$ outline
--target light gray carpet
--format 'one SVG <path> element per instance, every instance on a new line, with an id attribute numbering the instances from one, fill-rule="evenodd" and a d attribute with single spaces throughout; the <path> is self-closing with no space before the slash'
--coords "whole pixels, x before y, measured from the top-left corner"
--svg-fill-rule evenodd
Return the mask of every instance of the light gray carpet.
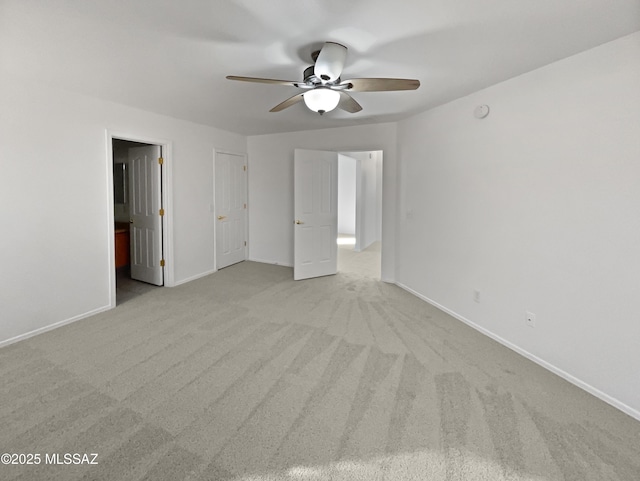
<path id="1" fill-rule="evenodd" d="M 244 262 L 202 279 L 172 289 L 154 289 L 110 311 L 1 349 L 0 450 L 7 453 L 98 453 L 98 465 L 0 466 L 1 480 L 286 480 L 517 480 L 640 480 L 640 423 L 469 328 L 395 286 L 345 273 L 296 283 L 289 268 Z"/>
<path id="2" fill-rule="evenodd" d="M 338 271 L 342 273 L 351 274 L 361 277 L 367 277 L 377 279 L 381 279 L 381 242 L 375 242 L 367 248 L 359 252 L 355 251 L 353 244 L 338 244 Z M 351 236 L 342 235 L 338 238 L 345 239 L 351 239 L 356 240 Z"/>
<path id="3" fill-rule="evenodd" d="M 117 291 L 116 302 L 118 306 L 148 292 L 160 288 L 157 286 L 153 285 L 131 279 L 130 272 L 128 267 L 124 267 L 116 270 L 116 289 Z"/>

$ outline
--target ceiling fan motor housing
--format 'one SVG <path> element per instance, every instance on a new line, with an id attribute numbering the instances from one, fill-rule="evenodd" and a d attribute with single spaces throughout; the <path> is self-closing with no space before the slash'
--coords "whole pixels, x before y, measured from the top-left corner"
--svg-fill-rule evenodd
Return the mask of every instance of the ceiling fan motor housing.
<path id="1" fill-rule="evenodd" d="M 314 70 L 314 66 L 309 66 L 304 70 L 303 74 L 304 82 L 308 85 L 312 86 L 321 85 L 322 83 L 321 79 L 320 79 L 315 75 Z"/>

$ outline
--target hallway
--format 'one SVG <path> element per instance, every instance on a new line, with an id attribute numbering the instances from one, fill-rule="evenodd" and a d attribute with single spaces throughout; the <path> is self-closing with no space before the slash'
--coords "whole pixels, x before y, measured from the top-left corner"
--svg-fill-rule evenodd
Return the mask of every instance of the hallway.
<path id="1" fill-rule="evenodd" d="M 360 252 L 356 252 L 353 248 L 356 240 L 351 236 L 340 234 L 338 238 L 338 272 L 379 280 L 381 276 L 381 242 L 376 242 Z"/>

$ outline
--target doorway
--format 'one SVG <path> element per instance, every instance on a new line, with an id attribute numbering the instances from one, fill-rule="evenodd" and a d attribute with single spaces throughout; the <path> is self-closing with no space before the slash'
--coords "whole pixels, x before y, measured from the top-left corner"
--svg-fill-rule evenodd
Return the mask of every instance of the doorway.
<path id="1" fill-rule="evenodd" d="M 113 173 L 112 179 L 113 205 L 113 271 L 111 303 L 112 307 L 144 294 L 165 284 L 165 228 L 164 224 L 165 208 L 165 193 L 163 187 L 163 144 L 113 137 L 110 142 Z"/>
<path id="2" fill-rule="evenodd" d="M 338 157 L 338 271 L 355 275 L 377 279 L 381 279 L 382 203 L 382 185 L 383 151 L 365 151 L 363 152 L 341 152 Z"/>
<path id="3" fill-rule="evenodd" d="M 353 274 L 360 277 L 372 277 L 381 280 L 382 186 L 382 151 L 341 153 L 329 151 L 294 149 L 294 279 L 299 280 L 333 274 L 340 272 Z M 339 200 L 340 176 L 339 163 L 341 157 L 346 168 L 342 176 L 342 206 Z M 356 166 L 349 175 L 349 168 L 351 164 Z M 341 219 L 339 209 L 344 213 Z"/>

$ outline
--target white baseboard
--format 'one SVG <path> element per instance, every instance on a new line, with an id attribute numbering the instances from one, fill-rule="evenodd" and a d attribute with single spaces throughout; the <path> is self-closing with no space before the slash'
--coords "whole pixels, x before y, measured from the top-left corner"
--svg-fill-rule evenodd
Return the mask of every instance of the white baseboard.
<path id="1" fill-rule="evenodd" d="M 214 269 L 200 273 L 194 276 L 192 276 L 188 278 L 180 280 L 174 282 L 173 287 L 193 281 L 212 274 L 218 271 L 214 267 Z"/>
<path id="2" fill-rule="evenodd" d="M 293 265 L 287 264 L 285 263 L 275 262 L 271 260 L 267 260 L 250 257 L 246 260 L 255 262 L 281 266 L 286 267 L 293 268 Z"/>
<path id="3" fill-rule="evenodd" d="M 73 317 L 68 319 L 57 322 L 11 338 L 1 341 L 0 342 L 0 348 L 29 338 L 43 333 L 63 326 L 86 318 L 111 309 L 112 305 L 107 305 Z"/>
<path id="4" fill-rule="evenodd" d="M 623 412 L 639 421 L 640 421 L 640 411 L 637 410 L 618 400 L 552 364 L 532 354 L 498 335 L 451 310 L 401 283 L 395 282 L 397 286 L 403 289 L 448 314 L 494 340 L 546 369 Z"/>

